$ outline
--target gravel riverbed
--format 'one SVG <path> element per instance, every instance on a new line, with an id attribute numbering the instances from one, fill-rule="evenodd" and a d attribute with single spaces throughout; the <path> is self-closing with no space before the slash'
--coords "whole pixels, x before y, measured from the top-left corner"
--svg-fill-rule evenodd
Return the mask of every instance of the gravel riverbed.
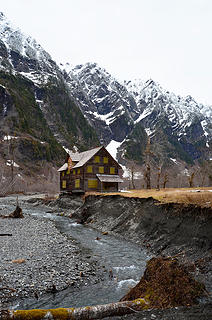
<path id="1" fill-rule="evenodd" d="M 75 242 L 59 232 L 52 221 L 29 216 L 26 216 L 22 219 L 0 219 L 0 233 L 12 234 L 12 236 L 0 236 L 0 308 L 5 308 L 17 299 L 33 296 L 37 298 L 44 293 L 49 292 L 54 292 L 57 290 L 62 290 L 70 286 L 74 286 L 79 287 L 90 282 L 96 282 L 100 280 L 100 271 L 94 260 L 90 262 L 82 254 L 79 247 Z"/>

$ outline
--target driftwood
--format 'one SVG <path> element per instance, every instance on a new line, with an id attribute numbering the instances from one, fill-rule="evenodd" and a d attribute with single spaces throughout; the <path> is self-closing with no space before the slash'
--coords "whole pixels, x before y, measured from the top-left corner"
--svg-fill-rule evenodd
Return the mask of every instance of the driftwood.
<path id="1" fill-rule="evenodd" d="M 5 216 L 1 216 L 1 218 L 16 218 L 14 219 L 19 218 L 24 218 L 22 211 L 22 209 L 18 206 L 20 205 L 17 205 L 15 210 L 11 213 L 10 214 Z"/>
<path id="2" fill-rule="evenodd" d="M 148 302 L 143 299 L 137 299 L 133 301 L 127 301 L 94 306 L 90 306 L 78 308 L 69 308 L 49 309 L 45 310 L 41 309 L 27 310 L 16 310 L 18 311 L 10 310 L 0 310 L 0 319 L 5 320 L 23 320 L 27 319 L 40 320 L 44 319 L 59 320 L 61 319 L 66 320 L 82 320 L 101 319 L 106 317 L 115 316 L 119 316 L 127 314 L 134 313 L 140 311 L 144 309 L 148 309 Z"/>

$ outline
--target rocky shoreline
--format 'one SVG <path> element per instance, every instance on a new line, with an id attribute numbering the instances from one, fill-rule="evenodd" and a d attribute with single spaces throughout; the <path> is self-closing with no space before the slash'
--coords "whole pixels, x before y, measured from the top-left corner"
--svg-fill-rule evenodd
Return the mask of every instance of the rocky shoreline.
<path id="1" fill-rule="evenodd" d="M 97 197 L 93 196 L 86 198 L 85 203 L 81 197 L 72 198 L 64 196 L 54 201 L 45 202 L 41 199 L 29 199 L 30 205 L 34 207 L 41 207 L 45 205 L 45 209 L 60 215 L 70 216 L 99 230 L 108 232 L 143 246 L 156 255 L 176 255 L 184 263 L 190 264 L 196 279 L 205 283 L 207 289 L 211 291 L 212 272 L 211 267 L 211 211 L 202 211 L 197 208 L 185 208 L 172 204 L 161 207 L 154 199 L 129 199 L 117 197 Z M 44 293 L 62 290 L 70 286 L 77 289 L 81 286 L 100 281 L 104 276 L 97 263 L 89 261 L 82 253 L 77 243 L 59 232 L 52 221 L 25 215 L 25 219 L 0 219 L 0 229 L 13 234 L 13 237 L 1 237 L 2 242 L 0 268 L 0 286 L 13 288 L 17 291 L 8 291 L 0 290 L 0 308 L 6 308 L 19 298 L 24 298 L 30 296 L 38 297 Z M 138 314 L 120 317 L 124 319 L 134 319 L 142 317 L 149 319 L 159 317 L 159 319 L 199 319 L 209 320 L 212 308 L 210 298 L 207 303 L 188 308 L 183 307 L 171 310 L 148 310 Z M 19 259 L 24 259 L 23 263 L 11 262 Z M 113 319 L 120 319 L 119 316 Z"/>
<path id="2" fill-rule="evenodd" d="M 53 293 L 63 290 L 70 286 L 77 287 L 100 281 L 101 277 L 101 273 L 95 261 L 89 262 L 82 254 L 77 244 L 72 240 L 59 232 L 52 221 L 48 220 L 29 216 L 26 216 L 22 219 L 0 219 L 0 230 L 8 234 L 12 234 L 12 236 L 2 236 L 1 239 L 0 281 L 0 308 L 6 308 L 18 299 L 23 299 L 30 296 L 38 299 L 40 295 L 48 292 Z"/>

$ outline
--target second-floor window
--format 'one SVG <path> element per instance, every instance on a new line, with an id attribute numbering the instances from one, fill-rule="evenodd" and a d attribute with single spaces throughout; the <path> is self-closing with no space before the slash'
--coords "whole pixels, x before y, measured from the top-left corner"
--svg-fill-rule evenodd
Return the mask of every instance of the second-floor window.
<path id="1" fill-rule="evenodd" d="M 100 156 L 95 156 L 94 159 L 94 163 L 100 163 Z"/>
<path id="2" fill-rule="evenodd" d="M 92 166 L 87 166 L 87 173 L 92 173 L 93 171 L 93 170 Z"/>
<path id="3" fill-rule="evenodd" d="M 99 168 L 99 173 L 104 173 L 104 168 L 105 167 L 101 166 Z"/>
<path id="4" fill-rule="evenodd" d="M 103 163 L 106 164 L 108 163 L 108 157 L 103 157 Z"/>

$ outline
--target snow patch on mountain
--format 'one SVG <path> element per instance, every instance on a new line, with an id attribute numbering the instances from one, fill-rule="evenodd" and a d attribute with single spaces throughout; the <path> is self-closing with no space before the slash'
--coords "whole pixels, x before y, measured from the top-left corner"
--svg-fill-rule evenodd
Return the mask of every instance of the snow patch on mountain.
<path id="1" fill-rule="evenodd" d="M 0 38 L 4 43 L 6 46 L 8 50 L 12 50 L 17 52 L 26 57 L 37 60 L 43 60 L 46 62 L 51 59 L 51 56 L 44 50 L 42 48 L 34 39 L 29 36 L 27 36 L 21 32 L 21 30 L 13 25 L 5 16 L 1 11 L 0 14 Z"/>
<path id="2" fill-rule="evenodd" d="M 112 156 L 116 161 L 117 159 L 117 155 L 118 149 L 121 145 L 124 142 L 122 141 L 123 142 L 118 142 L 114 140 L 111 140 L 111 141 L 107 146 L 106 148 L 107 150 Z"/>

